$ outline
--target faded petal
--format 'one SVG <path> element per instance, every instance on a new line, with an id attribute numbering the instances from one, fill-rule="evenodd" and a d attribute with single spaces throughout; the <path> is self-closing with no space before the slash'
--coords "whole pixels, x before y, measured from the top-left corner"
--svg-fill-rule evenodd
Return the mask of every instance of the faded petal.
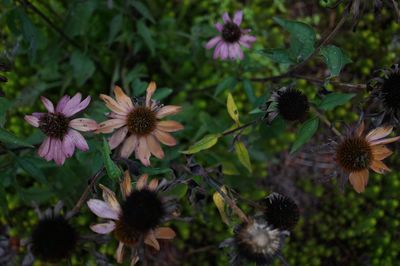
<path id="1" fill-rule="evenodd" d="M 51 139 L 50 137 L 46 137 L 42 143 L 38 150 L 38 155 L 41 157 L 45 158 L 48 153 L 49 153 L 50 147 Z"/>
<path id="2" fill-rule="evenodd" d="M 176 233 L 171 228 L 167 227 L 159 227 L 154 230 L 155 236 L 158 239 L 163 239 L 168 240 L 173 239 L 176 235 Z"/>
<path id="3" fill-rule="evenodd" d="M 393 152 L 388 148 L 384 145 L 375 145 L 377 146 L 372 146 L 372 151 L 373 159 L 376 160 L 382 160 L 390 156 Z"/>
<path id="4" fill-rule="evenodd" d="M 370 168 L 377 173 L 382 174 L 386 173 L 391 171 L 389 167 L 381 161 L 377 160 L 374 160 L 371 165 Z"/>
<path id="5" fill-rule="evenodd" d="M 25 121 L 26 121 L 31 125 L 35 127 L 39 127 L 39 119 L 36 117 L 32 115 L 25 115 L 24 117 Z"/>
<path id="6" fill-rule="evenodd" d="M 157 188 L 159 183 L 158 179 L 154 178 L 153 178 L 148 185 L 149 190 L 155 191 Z"/>
<path id="7" fill-rule="evenodd" d="M 70 121 L 69 126 L 77 130 L 82 131 L 90 131 L 97 130 L 98 126 L 97 122 L 91 119 L 83 118 L 78 118 Z"/>
<path id="8" fill-rule="evenodd" d="M 174 137 L 172 137 L 172 135 L 163 131 L 161 131 L 157 129 L 155 129 L 153 133 L 156 138 L 162 143 L 168 146 L 174 146 L 176 145 L 176 141 Z"/>
<path id="9" fill-rule="evenodd" d="M 52 144 L 54 148 L 53 152 L 54 152 L 53 158 L 57 165 L 61 165 L 64 164 L 66 157 L 63 151 L 62 146 L 62 141 L 59 139 L 54 139 L 53 143 Z"/>
<path id="10" fill-rule="evenodd" d="M 161 108 L 161 109 L 157 111 L 156 116 L 159 119 L 166 117 L 164 116 L 173 115 L 179 113 L 182 109 L 182 107 L 180 106 L 172 105 L 168 105 Z"/>
<path id="11" fill-rule="evenodd" d="M 89 104 L 91 100 L 91 98 L 92 97 L 88 96 L 74 108 L 69 111 L 68 109 L 67 111 L 67 106 L 63 111 L 67 117 L 68 117 L 72 116 L 81 111 L 85 109 Z"/>
<path id="12" fill-rule="evenodd" d="M 95 224 L 90 226 L 90 229 L 95 232 L 99 234 L 108 234 L 114 230 L 115 228 L 115 223 L 113 221 L 109 221 L 108 223 Z"/>
<path id="13" fill-rule="evenodd" d="M 124 249 L 124 244 L 121 242 L 120 241 L 116 252 L 116 261 L 119 263 L 123 263 Z"/>
<path id="14" fill-rule="evenodd" d="M 66 105 L 70 99 L 70 96 L 66 95 L 64 95 L 58 103 L 56 107 L 56 112 L 64 113 L 63 112 L 63 111 Z"/>
<path id="15" fill-rule="evenodd" d="M 82 135 L 78 132 L 75 130 L 71 129 L 68 131 L 68 135 L 72 138 L 74 142 L 76 147 L 80 150 L 82 151 L 86 151 L 89 150 L 89 147 L 86 141 Z"/>
<path id="16" fill-rule="evenodd" d="M 389 127 L 380 127 L 373 130 L 372 130 L 367 134 L 366 139 L 369 142 L 371 142 L 375 140 L 381 139 L 387 136 L 393 131 L 393 127 L 391 126 Z"/>
<path id="17" fill-rule="evenodd" d="M 104 186 L 101 184 L 99 184 L 99 186 L 103 191 L 102 195 L 105 202 L 115 211 L 119 213 L 121 212 L 120 204 L 119 203 L 115 195 L 115 193 L 108 188 Z"/>
<path id="18" fill-rule="evenodd" d="M 130 110 L 134 107 L 133 106 L 130 96 L 129 98 L 119 86 L 115 86 L 114 89 L 114 93 L 116 97 L 117 102 L 120 104 L 125 106 L 125 108 Z"/>
<path id="19" fill-rule="evenodd" d="M 157 129 L 167 132 L 175 132 L 183 129 L 184 128 L 182 124 L 178 122 L 170 120 L 165 120 L 167 121 L 161 121 L 157 123 Z"/>
<path id="20" fill-rule="evenodd" d="M 243 12 L 241 11 L 237 11 L 234 16 L 233 21 L 236 25 L 240 26 L 242 21 L 243 16 Z"/>
<path id="21" fill-rule="evenodd" d="M 223 42 L 221 45 L 220 52 L 220 56 L 221 60 L 224 60 L 228 58 L 229 52 L 229 45 Z"/>
<path id="22" fill-rule="evenodd" d="M 134 135 L 130 135 L 124 142 L 122 146 L 122 148 L 120 152 L 121 157 L 125 158 L 129 158 L 130 156 L 137 147 L 138 145 L 138 140 L 136 136 Z"/>
<path id="23" fill-rule="evenodd" d="M 100 97 L 106 104 L 106 105 L 109 109 L 115 113 L 122 115 L 124 115 L 128 114 L 130 110 L 129 111 L 126 107 L 119 104 L 113 99 L 110 96 L 102 94 L 101 93 Z"/>
<path id="24" fill-rule="evenodd" d="M 254 36 L 246 34 L 242 35 L 239 41 L 239 42 L 244 43 L 248 43 L 249 45 L 254 42 L 255 42 L 257 38 Z"/>
<path id="25" fill-rule="evenodd" d="M 218 43 L 214 51 L 213 55 L 213 59 L 215 59 L 215 60 L 219 58 L 221 55 L 221 47 L 226 44 L 222 41 Z"/>
<path id="26" fill-rule="evenodd" d="M 221 23 L 216 23 L 215 25 L 216 29 L 220 32 L 222 32 L 223 26 Z"/>
<path id="27" fill-rule="evenodd" d="M 137 255 L 136 255 L 132 256 L 132 257 L 130 266 L 132 266 L 136 265 L 136 264 L 139 260 L 139 256 Z"/>
<path id="28" fill-rule="evenodd" d="M 205 47 L 207 48 L 205 49 L 210 49 L 217 45 L 221 40 L 222 42 L 222 38 L 219 36 L 217 36 L 208 41 Z"/>
<path id="29" fill-rule="evenodd" d="M 231 19 L 228 13 L 226 12 L 225 12 L 222 17 L 225 24 L 226 23 L 231 22 Z"/>
<path id="30" fill-rule="evenodd" d="M 148 166 L 150 165 L 150 159 L 151 153 L 147 144 L 146 137 L 140 137 L 138 140 L 138 144 L 136 150 L 135 149 L 136 158 L 140 160 L 143 165 Z"/>
<path id="31" fill-rule="evenodd" d="M 158 251 L 159 249 L 160 251 L 160 247 L 158 242 L 156 238 L 153 230 L 151 230 L 146 236 L 145 241 L 144 241 L 147 245 L 151 246 Z"/>
<path id="32" fill-rule="evenodd" d="M 75 150 L 75 143 L 71 135 L 67 134 L 68 135 L 64 136 L 62 143 L 62 147 L 63 151 L 67 158 L 71 157 L 73 154 Z"/>
<path id="33" fill-rule="evenodd" d="M 36 112 L 32 113 L 32 116 L 34 116 L 38 118 L 39 120 L 44 114 L 45 116 L 45 113 L 39 112 Z"/>
<path id="34" fill-rule="evenodd" d="M 109 119 L 111 120 L 107 120 L 99 124 L 96 133 L 110 133 L 114 131 L 114 129 L 116 129 L 126 125 L 126 120 L 120 119 Z"/>
<path id="35" fill-rule="evenodd" d="M 88 206 L 91 211 L 98 216 L 98 217 L 107 219 L 118 220 L 118 216 L 119 216 L 118 212 L 111 208 L 106 202 L 96 199 L 90 199 L 87 203 Z"/>
<path id="36" fill-rule="evenodd" d="M 387 144 L 398 141 L 400 138 L 400 136 L 398 136 L 396 137 L 383 139 L 379 139 L 371 142 L 370 143 L 372 146 L 380 144 Z"/>
<path id="37" fill-rule="evenodd" d="M 56 139 L 54 139 L 50 137 L 48 137 L 49 141 L 49 145 L 48 143 L 49 148 L 47 153 L 44 158 L 48 161 L 52 160 L 54 157 L 54 153 L 55 149 L 54 148 L 54 144 L 53 144 L 55 140 Z"/>
<path id="38" fill-rule="evenodd" d="M 144 174 L 140 176 L 136 184 L 136 188 L 137 190 L 141 190 L 147 186 L 148 174 Z"/>
<path id="39" fill-rule="evenodd" d="M 355 191 L 359 193 L 364 192 L 366 186 L 368 182 L 369 173 L 368 169 L 367 169 L 356 172 L 354 172 L 350 173 L 349 180 L 355 190 Z"/>
<path id="40" fill-rule="evenodd" d="M 128 132 L 128 128 L 126 126 L 119 129 L 113 134 L 109 140 L 109 145 L 111 150 L 112 150 L 119 146 L 124 140 Z"/>
<path id="41" fill-rule="evenodd" d="M 54 113 L 54 106 L 52 102 L 50 100 L 43 96 L 41 96 L 41 100 L 45 107 L 48 111 L 48 112 L 53 113 Z"/>
<path id="42" fill-rule="evenodd" d="M 164 157 L 164 153 L 162 149 L 160 144 L 153 135 L 149 135 L 146 137 L 147 145 L 150 151 L 156 158 L 161 159 Z"/>
<path id="43" fill-rule="evenodd" d="M 361 137 L 365 129 L 365 125 L 364 121 L 362 121 L 356 130 L 356 132 L 355 132 L 358 137 Z"/>
<path id="44" fill-rule="evenodd" d="M 146 97 L 146 105 L 149 109 L 151 106 L 151 99 L 156 89 L 156 84 L 153 80 L 152 82 L 150 82 L 147 88 Z"/>
<path id="45" fill-rule="evenodd" d="M 123 194 L 126 198 L 131 193 L 132 189 L 131 178 L 128 170 L 124 172 L 124 178 L 121 185 L 121 189 L 123 193 Z"/>

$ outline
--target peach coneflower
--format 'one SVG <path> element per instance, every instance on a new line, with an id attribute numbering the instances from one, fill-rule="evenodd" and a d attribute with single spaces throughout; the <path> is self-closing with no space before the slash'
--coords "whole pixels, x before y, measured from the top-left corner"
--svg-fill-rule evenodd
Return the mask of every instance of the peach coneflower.
<path id="1" fill-rule="evenodd" d="M 377 173 L 381 174 L 390 171 L 389 167 L 381 161 L 392 154 L 392 151 L 385 146 L 386 144 L 394 142 L 400 139 L 400 136 L 389 138 L 385 138 L 393 132 L 393 127 L 389 126 L 384 127 L 380 127 L 370 131 L 365 137 L 363 133 L 365 127 L 363 122 L 355 131 L 355 132 L 344 138 L 337 144 L 335 150 L 337 163 L 343 171 L 349 174 L 349 180 L 355 190 L 359 193 L 363 192 L 368 182 L 370 168 Z"/>
<path id="2" fill-rule="evenodd" d="M 148 175 L 144 174 L 138 180 L 136 184 L 136 190 L 132 190 L 130 174 L 126 171 L 121 187 L 122 193 L 124 197 L 124 201 L 120 204 L 116 198 L 115 193 L 106 187 L 101 185 L 104 201 L 96 199 L 90 199 L 87 203 L 91 211 L 99 217 L 110 220 L 106 223 L 97 224 L 90 226 L 93 231 L 100 234 L 108 234 L 113 232 L 119 243 L 116 255 L 117 262 L 122 264 L 124 251 L 126 247 L 132 248 L 131 265 L 134 265 L 139 259 L 137 248 L 143 243 L 153 248 L 157 251 L 160 250 L 160 245 L 157 239 L 163 239 L 167 240 L 175 238 L 175 233 L 170 227 L 158 227 L 159 224 L 168 217 L 169 209 L 166 201 L 157 195 L 158 179 L 153 179 L 147 184 Z"/>
<path id="3" fill-rule="evenodd" d="M 100 98 L 105 102 L 107 107 L 111 110 L 109 117 L 111 119 L 99 124 L 98 133 L 110 133 L 114 132 L 109 141 L 110 148 L 114 149 L 121 145 L 120 153 L 120 157 L 127 158 L 134 152 L 136 157 L 146 166 L 150 166 L 150 158 L 151 154 L 160 159 L 164 158 L 164 153 L 161 147 L 160 142 L 168 146 L 172 146 L 176 145 L 176 139 L 168 132 L 175 132 L 183 129 L 182 125 L 175 121 L 159 121 L 164 117 L 175 114 L 181 111 L 181 107 L 172 105 L 164 106 L 151 99 L 156 89 L 156 84 L 152 81 L 148 86 L 145 100 L 138 99 L 137 101 L 132 102 L 131 98 L 126 95 L 120 87 L 116 86 L 114 89 L 116 100 L 107 95 L 101 94 Z"/>

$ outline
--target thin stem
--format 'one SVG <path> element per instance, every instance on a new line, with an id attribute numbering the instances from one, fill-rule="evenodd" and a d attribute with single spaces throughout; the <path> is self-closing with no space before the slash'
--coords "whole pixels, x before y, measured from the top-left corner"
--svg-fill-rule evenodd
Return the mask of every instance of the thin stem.
<path id="1" fill-rule="evenodd" d="M 278 253 L 277 256 L 284 266 L 290 266 L 288 262 L 286 261 L 282 255 L 283 254 Z"/>
<path id="2" fill-rule="evenodd" d="M 97 171 L 94 175 L 90 177 L 89 182 L 89 183 L 78 201 L 74 207 L 71 212 L 72 214 L 70 215 L 74 215 L 79 212 L 83 205 L 87 200 L 91 191 L 94 187 L 96 184 L 98 180 L 103 174 L 105 168 L 103 166 L 101 169 Z"/>
<path id="3" fill-rule="evenodd" d="M 311 106 L 310 111 L 313 113 L 323 122 L 338 136 L 342 136 L 342 135 L 332 124 L 327 118 L 326 116 L 318 112 L 318 110 Z"/>
<path id="4" fill-rule="evenodd" d="M 259 118 L 257 119 L 256 119 L 250 122 L 236 128 L 223 132 L 222 135 L 225 136 L 229 135 L 240 130 L 242 130 L 246 128 L 256 124 L 260 121 L 262 120 Z"/>
<path id="5" fill-rule="evenodd" d="M 351 89 L 365 89 L 367 88 L 366 84 L 355 84 L 339 82 L 329 82 L 333 85 L 339 87 L 343 87 Z M 325 81 L 321 79 L 311 77 L 300 75 L 295 74 L 291 76 L 294 78 L 301 79 L 308 81 L 312 83 L 320 84 L 321 85 L 325 83 Z"/>

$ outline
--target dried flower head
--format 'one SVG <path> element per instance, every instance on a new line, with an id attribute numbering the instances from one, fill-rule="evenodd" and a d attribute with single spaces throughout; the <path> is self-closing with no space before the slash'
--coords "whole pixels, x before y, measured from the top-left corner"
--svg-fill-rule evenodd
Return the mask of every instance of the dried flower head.
<path id="1" fill-rule="evenodd" d="M 115 193 L 104 186 L 100 185 L 103 191 L 103 200 L 91 199 L 87 203 L 91 211 L 101 218 L 108 219 L 107 223 L 96 224 L 91 226 L 92 230 L 100 234 L 108 234 L 114 231 L 114 235 L 119 242 L 119 246 L 116 253 L 117 262 L 122 263 L 123 259 L 123 255 L 125 247 L 130 247 L 132 252 L 132 258 L 131 262 L 133 266 L 139 259 L 137 248 L 142 242 L 158 251 L 160 247 L 157 239 L 169 240 L 175 238 L 175 233 L 170 227 L 158 227 L 165 218 L 169 215 L 165 200 L 160 197 L 157 193 L 158 183 L 158 179 L 153 179 L 147 184 L 148 175 L 142 175 L 138 180 L 136 186 L 136 190 L 132 190 L 131 183 L 131 179 L 129 173 L 125 172 L 124 180 L 121 185 L 122 193 L 124 197 L 124 201 L 120 204 L 116 198 Z"/>
<path id="2" fill-rule="evenodd" d="M 74 115 L 83 110 L 89 105 L 91 97 L 89 96 L 81 102 L 82 95 L 79 93 L 72 97 L 66 95 L 60 100 L 55 109 L 52 102 L 46 98 L 42 96 L 41 100 L 48 112 L 46 113 L 40 113 L 36 112 L 31 115 L 25 115 L 25 120 L 31 125 L 40 129 L 46 136 L 38 151 L 39 156 L 44 158 L 48 161 L 53 160 L 59 165 L 64 164 L 66 158 L 70 158 L 73 154 L 75 150 L 75 147 L 83 151 L 87 151 L 89 148 L 87 143 L 83 136 L 77 131 L 93 131 L 99 128 L 95 120 L 84 118 L 79 118 L 71 119 Z"/>
<path id="3" fill-rule="evenodd" d="M 241 46 L 248 48 L 250 48 L 251 44 L 256 41 L 256 37 L 249 35 L 250 29 L 241 29 L 240 27 L 243 17 L 243 11 L 237 11 L 234 16 L 233 20 L 229 17 L 228 13 L 224 13 L 222 17 L 224 22 L 223 24 L 219 23 L 218 22 L 215 26 L 220 34 L 209 41 L 206 45 L 206 49 L 211 49 L 215 46 L 214 55 L 213 54 L 214 59 L 221 58 L 221 60 L 232 59 L 230 60 L 239 59 L 243 59 L 244 55 Z"/>
<path id="4" fill-rule="evenodd" d="M 308 98 L 301 91 L 296 89 L 292 87 L 284 87 L 274 92 L 271 97 L 261 108 L 266 113 L 265 117 L 269 123 L 279 115 L 287 121 L 299 121 L 303 120 L 307 116 L 309 109 L 309 105 Z"/>
<path id="5" fill-rule="evenodd" d="M 349 180 L 355 190 L 359 193 L 363 192 L 368 182 L 369 172 L 369 168 L 380 174 L 390 171 L 389 167 L 384 164 L 382 160 L 390 156 L 393 152 L 384 145 L 400 140 L 400 136 L 389 138 L 385 138 L 393 132 L 393 127 L 380 127 L 370 131 L 365 137 L 364 132 L 364 123 L 361 123 L 358 128 L 348 135 L 342 138 L 339 142 L 334 145 L 334 156 L 337 164 L 343 172 L 349 175 Z"/>
<path id="6" fill-rule="evenodd" d="M 379 112 L 378 112 L 372 116 L 376 118 L 376 124 L 379 125 L 387 123 L 396 126 L 400 124 L 400 68 L 398 64 L 394 64 L 389 68 L 379 70 L 377 76 L 369 81 L 368 85 L 372 90 L 371 95 L 371 99 L 376 102 L 377 102 L 380 108 Z"/>
<path id="7" fill-rule="evenodd" d="M 266 197 L 263 201 L 265 208 L 263 215 L 264 219 L 272 226 L 279 229 L 284 230 L 292 230 L 298 222 L 300 217 L 299 213 L 299 209 L 296 203 L 290 198 L 286 196 L 277 193 L 273 193 Z"/>
<path id="8" fill-rule="evenodd" d="M 121 145 L 120 153 L 120 157 L 127 158 L 134 152 L 136 157 L 146 166 L 150 166 L 150 158 L 151 154 L 160 159 L 164 158 L 164 153 L 161 147 L 160 142 L 166 145 L 171 146 L 176 145 L 176 140 L 171 136 L 170 132 L 175 132 L 183 129 L 182 125 L 175 121 L 159 121 L 164 117 L 175 114 L 181 111 L 181 107 L 171 105 L 163 106 L 151 98 L 156 89 L 155 83 L 151 82 L 147 89 L 146 99 L 133 102 L 122 90 L 120 87 L 116 86 L 114 90 L 116 100 L 106 95 L 101 95 L 100 97 L 111 111 L 109 115 L 110 120 L 100 123 L 97 133 L 110 133 L 114 132 L 109 141 L 110 148 L 114 149 Z"/>

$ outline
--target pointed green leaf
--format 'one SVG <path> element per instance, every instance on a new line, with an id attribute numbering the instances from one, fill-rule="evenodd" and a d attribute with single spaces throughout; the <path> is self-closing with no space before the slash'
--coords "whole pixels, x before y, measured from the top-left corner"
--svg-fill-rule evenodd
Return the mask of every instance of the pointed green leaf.
<path id="1" fill-rule="evenodd" d="M 331 77 L 334 77 L 339 75 L 343 67 L 347 64 L 351 63 L 352 61 L 342 50 L 342 49 L 336 46 L 332 45 L 330 45 L 322 47 L 320 52 L 323 57 L 325 63 L 329 69 L 331 73 Z"/>
<path id="2" fill-rule="evenodd" d="M 115 180 L 119 180 L 120 176 L 121 178 L 122 173 L 118 166 L 117 166 L 111 158 L 110 155 L 111 153 L 109 145 L 105 138 L 103 136 L 103 143 L 101 149 L 101 150 L 103 157 L 103 162 L 106 169 L 107 174 L 111 179 Z"/>
<path id="3" fill-rule="evenodd" d="M 295 141 L 290 152 L 291 153 L 293 153 L 309 141 L 316 132 L 318 128 L 319 124 L 319 118 L 315 117 L 308 120 L 302 125 L 298 131 L 296 140 Z"/>
<path id="4" fill-rule="evenodd" d="M 228 93 L 227 102 L 227 110 L 232 119 L 234 120 L 236 124 L 240 124 L 239 117 L 239 112 L 236 104 L 231 93 Z"/>
<path id="5" fill-rule="evenodd" d="M 191 146 L 190 146 L 188 150 L 184 151 L 180 152 L 182 153 L 187 154 L 194 154 L 200 152 L 200 151 L 208 149 L 215 145 L 218 141 L 218 140 L 221 135 L 219 134 L 209 134 L 211 135 L 207 135 L 202 139 L 197 142 Z"/>
<path id="6" fill-rule="evenodd" d="M 325 96 L 321 102 L 318 107 L 321 109 L 326 111 L 334 109 L 336 107 L 344 104 L 351 100 L 356 94 L 352 93 L 345 93 L 333 92 L 335 93 L 331 93 Z"/>
<path id="7" fill-rule="evenodd" d="M 246 168 L 251 174 L 252 170 L 252 167 L 248 151 L 246 147 L 242 141 L 239 141 L 235 142 L 235 150 L 239 160 L 242 164 L 242 165 L 246 167 Z"/>
<path id="8" fill-rule="evenodd" d="M 18 137 L 2 128 L 0 128 L 0 141 L 4 143 L 16 145 L 18 146 L 29 147 L 33 148 L 33 145 Z"/>

